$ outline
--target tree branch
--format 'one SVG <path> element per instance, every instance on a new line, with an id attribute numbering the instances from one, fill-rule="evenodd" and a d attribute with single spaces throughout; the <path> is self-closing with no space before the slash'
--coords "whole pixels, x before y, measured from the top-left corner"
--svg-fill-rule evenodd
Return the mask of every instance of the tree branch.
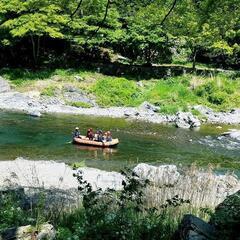
<path id="1" fill-rule="evenodd" d="M 87 41 L 97 33 L 100 29 L 104 23 L 107 17 L 109 8 L 111 1 L 112 0 L 107 0 L 107 2 L 105 10 L 104 16 L 101 22 L 96 30 L 92 33 L 90 37 L 87 38 Z"/>
<path id="2" fill-rule="evenodd" d="M 168 12 L 163 19 L 160 24 L 162 26 L 168 17 L 174 9 L 177 3 L 177 0 L 173 0 L 172 6 L 171 7 Z"/>
<path id="3" fill-rule="evenodd" d="M 74 16 L 80 8 L 83 1 L 84 0 L 80 0 L 76 9 L 71 13 L 70 17 L 72 20 Z"/>

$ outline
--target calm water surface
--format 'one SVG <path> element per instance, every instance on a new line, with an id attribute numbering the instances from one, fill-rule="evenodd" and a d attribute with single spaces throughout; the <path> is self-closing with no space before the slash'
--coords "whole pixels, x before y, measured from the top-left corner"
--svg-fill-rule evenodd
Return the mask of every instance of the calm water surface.
<path id="1" fill-rule="evenodd" d="M 206 167 L 211 163 L 216 169 L 223 170 L 236 170 L 239 174 L 240 164 L 240 142 L 226 138 L 219 138 L 219 134 L 234 126 L 222 126 L 221 130 L 213 126 L 203 126 L 200 131 L 195 131 L 180 129 L 170 126 L 131 122 L 121 119 L 114 119 L 84 116 L 54 116 L 46 115 L 40 118 L 33 118 L 29 116 L 21 114 L 0 112 L 0 160 L 12 160 L 18 157 L 22 157 L 31 159 L 54 160 L 59 160 L 67 163 L 82 162 L 88 166 L 109 170 L 118 170 L 126 166 L 130 167 L 135 164 L 141 162 L 147 162 L 152 164 L 167 163 L 172 163 L 178 165 L 189 165 L 193 163 Z M 95 129 L 100 128 L 106 130 L 110 129 L 115 137 L 120 138 L 120 145 L 115 149 L 99 149 L 91 147 L 78 146 L 70 143 L 71 139 L 71 133 L 75 126 L 79 126 L 84 135 L 87 128 L 92 127 Z M 240 129 L 240 125 L 234 127 Z"/>

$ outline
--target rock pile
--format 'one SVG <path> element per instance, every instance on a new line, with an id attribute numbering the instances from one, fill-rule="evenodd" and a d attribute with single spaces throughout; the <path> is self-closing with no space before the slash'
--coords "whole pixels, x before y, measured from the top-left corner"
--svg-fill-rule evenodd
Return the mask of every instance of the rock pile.
<path id="1" fill-rule="evenodd" d="M 194 117 L 192 113 L 188 112 L 178 112 L 176 115 L 175 123 L 177 127 L 182 128 L 191 128 L 200 127 L 201 124 L 200 121 L 197 117 Z"/>

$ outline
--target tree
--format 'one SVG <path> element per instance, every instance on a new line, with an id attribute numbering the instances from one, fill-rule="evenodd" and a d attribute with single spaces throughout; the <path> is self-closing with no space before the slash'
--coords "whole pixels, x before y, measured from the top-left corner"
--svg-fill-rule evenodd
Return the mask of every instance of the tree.
<path id="1" fill-rule="evenodd" d="M 7 41 L 16 41 L 25 38 L 30 39 L 32 47 L 32 53 L 33 59 L 35 64 L 37 64 L 40 53 L 40 49 L 41 37 L 48 36 L 52 38 L 64 38 L 63 29 L 67 22 L 69 17 L 65 14 L 57 1 L 45 0 L 32 0 L 28 1 L 14 0 L 2 0 L 0 3 L 0 9 L 1 19 L 3 19 L 2 23 L 0 27 L 2 31 L 8 31 L 12 38 L 10 39 L 3 39 L 2 42 L 3 43 Z"/>

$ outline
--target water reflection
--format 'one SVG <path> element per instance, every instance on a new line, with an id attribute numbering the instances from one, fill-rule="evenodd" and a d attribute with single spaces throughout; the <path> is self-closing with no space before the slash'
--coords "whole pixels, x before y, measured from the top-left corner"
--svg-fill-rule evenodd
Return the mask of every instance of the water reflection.
<path id="1" fill-rule="evenodd" d="M 80 145 L 75 144 L 75 148 L 80 151 L 87 151 L 92 153 L 95 159 L 101 158 L 105 158 L 103 159 L 107 160 L 111 159 L 111 156 L 119 151 L 118 150 L 117 148 L 101 148 L 92 146 L 88 146 Z"/>

